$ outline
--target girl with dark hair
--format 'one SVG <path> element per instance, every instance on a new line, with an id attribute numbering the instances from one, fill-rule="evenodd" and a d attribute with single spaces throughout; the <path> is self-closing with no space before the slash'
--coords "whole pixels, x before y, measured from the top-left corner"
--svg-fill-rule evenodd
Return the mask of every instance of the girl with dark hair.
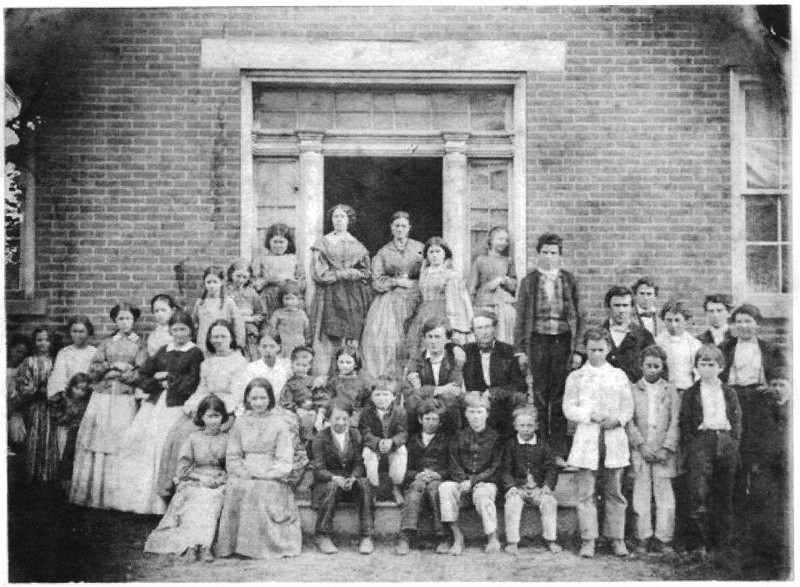
<path id="1" fill-rule="evenodd" d="M 61 349 L 57 354 L 52 371 L 47 383 L 47 393 L 49 397 L 64 391 L 69 380 L 74 374 L 81 372 L 85 373 L 89 371 L 89 367 L 98 348 L 88 344 L 89 339 L 94 335 L 94 327 L 87 316 L 74 316 L 67 323 L 67 328 L 72 344 Z"/>
<path id="2" fill-rule="evenodd" d="M 92 382 L 91 378 L 85 373 L 77 373 L 70 380 L 64 393 L 52 398 L 50 410 L 56 421 L 60 430 L 65 432 L 64 450 L 58 468 L 58 473 L 64 493 L 69 494 L 73 470 L 79 428 L 87 409 L 92 390 L 91 386 Z"/>
<path id="3" fill-rule="evenodd" d="M 204 290 L 201 298 L 196 301 L 192 313 L 197 334 L 196 344 L 207 356 L 212 352 L 208 350 L 206 339 L 210 325 L 216 320 L 222 319 L 230 321 L 233 325 L 237 340 L 245 341 L 245 324 L 233 298 L 229 296 L 225 283 L 225 273 L 222 267 L 215 266 L 208 266 L 204 272 L 203 277 Z"/>
<path id="4" fill-rule="evenodd" d="M 279 297 L 280 307 L 272 315 L 269 321 L 269 331 L 273 337 L 279 338 L 281 342 L 281 356 L 288 359 L 297 346 L 310 346 L 312 342 L 310 322 L 308 317 L 303 308 L 302 293 L 297 283 L 289 282 L 281 286 Z"/>
<path id="5" fill-rule="evenodd" d="M 372 287 L 376 295 L 367 315 L 362 340 L 362 346 L 365 370 L 374 378 L 383 375 L 399 379 L 402 375 L 405 362 L 409 358 L 404 356 L 403 342 L 407 323 L 420 301 L 418 281 L 423 260 L 423 244 L 408 237 L 411 228 L 410 217 L 406 212 L 394 212 L 390 226 L 393 239 L 379 250 L 372 262 Z"/>
<path id="6" fill-rule="evenodd" d="M 175 480 L 174 475 L 180 456 L 182 446 L 196 429 L 196 412 L 201 401 L 213 394 L 225 404 L 226 422 L 229 414 L 232 418 L 240 399 L 233 393 L 232 386 L 233 382 L 246 368 L 248 363 L 237 344 L 232 325 L 227 320 L 217 320 L 211 324 L 206 340 L 207 349 L 210 353 L 200 366 L 200 381 L 194 394 L 186 400 L 182 407 L 183 415 L 173 424 L 165 441 L 161 456 L 158 487 L 162 495 L 168 495 L 174 487 Z"/>
<path id="7" fill-rule="evenodd" d="M 30 345 L 27 337 L 20 335 L 12 335 L 8 338 L 6 350 L 6 394 L 9 456 L 14 456 L 16 452 L 24 450 L 23 444 L 26 438 L 26 427 L 24 419 L 24 407 L 16 389 L 17 375 L 22 362 L 30 352 Z"/>
<path id="8" fill-rule="evenodd" d="M 235 422 L 231 429 L 226 458 L 227 471 L 229 475 L 224 504 L 220 520 L 216 551 L 218 556 L 237 554 L 260 559 L 300 555 L 302 538 L 299 513 L 289 481 L 295 465 L 295 444 L 297 437 L 296 419 L 277 405 L 272 385 L 264 378 L 254 378 L 247 386 L 244 393 L 244 403 L 248 411 Z"/>
<path id="9" fill-rule="evenodd" d="M 479 255 L 473 262 L 468 284 L 468 290 L 474 302 L 474 310 L 491 310 L 497 317 L 497 329 L 496 340 L 513 345 L 516 320 L 515 299 L 517 283 L 513 259 L 509 256 L 509 235 L 507 229 L 496 225 L 488 234 L 488 249 L 486 255 Z"/>
<path id="10" fill-rule="evenodd" d="M 230 294 L 240 313 L 245 324 L 246 338 L 238 341 L 239 345 L 248 361 L 256 360 L 259 356 L 258 349 L 259 331 L 264 318 L 264 307 L 262 299 L 251 284 L 252 280 L 252 270 L 250 262 L 246 259 L 240 259 L 228 267 L 228 278 L 230 286 Z"/>
<path id="11" fill-rule="evenodd" d="M 418 355 L 422 347 L 422 326 L 430 317 L 446 317 L 448 329 L 452 331 L 452 341 L 457 344 L 467 343 L 471 327 L 472 307 L 462 278 L 452 266 L 452 250 L 441 237 L 433 237 L 425 243 L 424 254 L 425 260 L 422 267 L 419 285 L 422 300 L 408 330 L 407 341 L 408 356 L 414 358 Z"/>
<path id="12" fill-rule="evenodd" d="M 120 442 L 119 464 L 111 492 L 113 509 L 144 514 L 163 514 L 166 506 L 157 491 L 158 472 L 165 440 L 172 426 L 182 413 L 181 406 L 196 390 L 199 380 L 200 368 L 204 355 L 191 340 L 193 332 L 193 319 L 188 313 L 179 310 L 173 313 L 169 321 L 172 342 L 160 348 L 155 355 L 147 360 L 139 371 L 136 383 L 147 395 L 133 423 Z"/>
<path id="13" fill-rule="evenodd" d="M 178 487 L 167 511 L 158 526 L 149 536 L 144 547 L 145 552 L 184 554 L 192 560 L 201 559 L 207 563 L 214 560 L 211 550 L 224 500 L 226 479 L 225 460 L 228 436 L 221 428 L 229 420 L 225 403 L 214 394 L 206 396 L 198 405 L 194 422 L 200 430 L 192 433 L 181 448 L 177 466 Z"/>
<path id="14" fill-rule="evenodd" d="M 78 505 L 105 509 L 113 507 L 113 479 L 118 463 L 120 443 L 136 416 L 136 404 L 134 394 L 137 372 L 146 357 L 143 342 L 133 330 L 133 326 L 140 313 L 138 308 L 126 303 L 119 303 L 111 309 L 110 316 L 116 327 L 116 331 L 101 343 L 91 363 L 88 373 L 95 383 L 93 394 L 78 432 L 77 445 L 70 496 L 70 501 Z"/>
<path id="15" fill-rule="evenodd" d="M 301 294 L 301 301 L 306 288 L 306 277 L 301 261 L 295 250 L 294 230 L 284 223 L 275 223 L 268 227 L 265 237 L 265 253 L 254 257 L 252 266 L 254 278 L 253 283 L 255 289 L 259 291 L 265 308 L 264 321 L 268 321 L 274 311 L 280 307 L 279 293 L 282 286 L 289 282 L 293 282 L 299 287 Z"/>
<path id="16" fill-rule="evenodd" d="M 151 311 L 156 321 L 156 325 L 152 332 L 147 336 L 146 348 L 148 358 L 154 356 L 159 349 L 172 341 L 171 335 L 169 331 L 169 321 L 173 313 L 178 307 L 173 298 L 168 294 L 161 293 L 153 297 L 150 303 Z"/>
<path id="17" fill-rule="evenodd" d="M 47 394 L 47 382 L 53 367 L 53 346 L 52 333 L 47 326 L 38 326 L 32 334 L 35 350 L 35 354 L 24 359 L 17 372 L 17 380 L 16 389 L 21 405 L 25 407 L 27 427 L 25 457 L 26 476 L 34 485 L 45 486 L 57 481 L 59 455 L 57 437 L 57 430 L 55 422 L 51 420 Z"/>

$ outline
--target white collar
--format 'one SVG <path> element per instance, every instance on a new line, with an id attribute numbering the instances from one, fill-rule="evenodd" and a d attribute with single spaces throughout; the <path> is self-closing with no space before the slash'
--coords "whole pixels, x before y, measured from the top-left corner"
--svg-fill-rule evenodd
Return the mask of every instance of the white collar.
<path id="1" fill-rule="evenodd" d="M 194 342 L 190 341 L 179 347 L 174 344 L 174 341 L 172 341 L 167 344 L 166 349 L 167 352 L 176 351 L 180 351 L 182 352 L 190 350 L 196 346 Z"/>
<path id="2" fill-rule="evenodd" d="M 554 269 L 549 270 L 545 270 L 540 268 L 539 270 L 542 275 L 552 280 L 554 280 L 558 277 L 560 270 L 559 266 Z"/>
<path id="3" fill-rule="evenodd" d="M 117 341 L 123 340 L 123 339 L 135 342 L 139 340 L 139 336 L 135 332 L 131 331 L 126 335 L 124 335 L 120 332 L 115 333 L 112 337 L 112 340 Z"/>
<path id="4" fill-rule="evenodd" d="M 435 364 L 437 363 L 441 363 L 444 359 L 446 352 L 441 354 L 437 359 L 433 358 L 429 351 L 425 351 L 425 358 L 430 361 L 430 362 Z"/>
<path id="5" fill-rule="evenodd" d="M 534 436 L 529 440 L 523 440 L 518 434 L 517 436 L 517 440 L 520 445 L 530 445 L 535 446 L 537 443 L 537 437 L 534 433 Z"/>

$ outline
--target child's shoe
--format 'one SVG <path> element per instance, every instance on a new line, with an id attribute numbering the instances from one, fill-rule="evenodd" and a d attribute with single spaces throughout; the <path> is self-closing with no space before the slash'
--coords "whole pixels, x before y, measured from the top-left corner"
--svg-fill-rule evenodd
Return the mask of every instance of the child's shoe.
<path id="1" fill-rule="evenodd" d="M 622 557 L 628 556 L 629 552 L 623 539 L 615 539 L 612 543 L 613 552 L 615 556 Z"/>
<path id="2" fill-rule="evenodd" d="M 506 545 L 505 550 L 506 553 L 512 555 L 516 556 L 518 553 L 518 544 L 516 543 L 511 543 L 511 542 Z"/>
<path id="3" fill-rule="evenodd" d="M 500 552 L 501 548 L 500 542 L 494 534 L 488 540 L 484 551 L 488 554 L 492 554 Z"/>
<path id="4" fill-rule="evenodd" d="M 563 548 L 555 541 L 548 541 L 548 548 L 549 552 L 553 554 L 557 554 L 563 551 Z"/>
<path id="5" fill-rule="evenodd" d="M 367 536 L 362 538 L 359 545 L 359 553 L 365 555 L 370 555 L 374 550 L 374 545 L 370 537 Z"/>
<path id="6" fill-rule="evenodd" d="M 580 556 L 586 558 L 593 558 L 595 554 L 595 540 L 583 540 L 579 553 Z"/>
<path id="7" fill-rule="evenodd" d="M 209 563 L 214 562 L 215 558 L 210 548 L 206 546 L 201 546 L 199 553 L 200 559 L 204 562 Z"/>
<path id="8" fill-rule="evenodd" d="M 328 536 L 318 536 L 317 539 L 317 545 L 321 553 L 330 555 L 338 553 L 338 549 L 336 546 Z"/>
<path id="9" fill-rule="evenodd" d="M 410 553 L 409 541 L 405 536 L 401 535 L 398 539 L 395 550 L 396 554 L 400 556 L 404 556 Z"/>
<path id="10" fill-rule="evenodd" d="M 444 539 L 437 545 L 436 552 L 438 554 L 449 554 L 450 546 L 449 542 L 445 539 Z"/>

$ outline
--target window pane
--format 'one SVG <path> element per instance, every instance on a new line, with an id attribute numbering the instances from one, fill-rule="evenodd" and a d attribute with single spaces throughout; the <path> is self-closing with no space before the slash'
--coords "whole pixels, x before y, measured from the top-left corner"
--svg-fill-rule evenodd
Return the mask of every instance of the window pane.
<path id="1" fill-rule="evenodd" d="M 429 112 L 422 112 L 418 113 L 408 112 L 397 112 L 395 116 L 395 122 L 397 130 L 431 130 L 431 116 Z"/>
<path id="2" fill-rule="evenodd" d="M 791 263 L 791 251 L 789 246 L 781 246 L 782 279 L 782 288 L 781 293 L 791 293 L 792 264 Z"/>
<path id="3" fill-rule="evenodd" d="M 471 130 L 476 131 L 501 131 L 506 129 L 506 120 L 505 113 L 481 114 L 477 114 L 473 112 L 471 116 Z"/>
<path id="4" fill-rule="evenodd" d="M 433 95 L 433 110 L 440 112 L 468 112 L 469 108 L 469 98 L 468 94 L 456 93 L 446 92 L 448 93 L 438 93 Z"/>
<path id="5" fill-rule="evenodd" d="M 395 96 L 395 104 L 398 112 L 411 112 L 426 113 L 430 111 L 430 96 L 425 94 L 413 93 L 397 93 Z"/>
<path id="6" fill-rule="evenodd" d="M 470 108 L 473 113 L 500 113 L 505 114 L 506 108 L 506 100 L 507 98 L 505 94 L 489 92 L 475 92 L 470 95 Z"/>
<path id="7" fill-rule="evenodd" d="M 259 128 L 266 129 L 295 129 L 297 125 L 297 113 L 293 112 L 260 112 L 256 114 L 256 123 Z"/>
<path id="8" fill-rule="evenodd" d="M 781 216 L 780 220 L 781 224 L 781 238 L 782 242 L 786 242 L 791 241 L 791 234 L 790 223 L 791 217 L 787 197 L 781 197 Z"/>
<path id="9" fill-rule="evenodd" d="M 778 267 L 778 246 L 746 246 L 746 259 L 747 291 L 753 293 L 779 293 Z"/>
<path id="10" fill-rule="evenodd" d="M 746 165 L 747 181 L 747 187 L 751 189 L 768 188 L 779 188 L 779 180 L 780 141 L 747 141 Z"/>
<path id="11" fill-rule="evenodd" d="M 791 156 L 791 150 L 788 141 L 783 141 L 781 147 L 781 189 L 789 189 L 791 182 L 792 165 Z"/>
<path id="12" fill-rule="evenodd" d="M 746 198 L 746 240 L 749 242 L 776 242 L 778 238 L 778 218 L 777 199 L 770 197 L 751 196 Z"/>
<path id="13" fill-rule="evenodd" d="M 769 101 L 766 93 L 762 90 L 746 90 L 745 95 L 746 138 L 776 138 L 782 136 L 780 111 L 777 104 Z"/>
<path id="14" fill-rule="evenodd" d="M 333 96 L 330 92 L 312 91 L 299 91 L 299 110 L 306 112 L 321 112 L 319 111 L 331 112 L 333 108 Z"/>
<path id="15" fill-rule="evenodd" d="M 261 92 L 258 96 L 259 109 L 273 111 L 294 111 L 297 107 L 297 92 L 294 90 L 271 90 Z"/>
<path id="16" fill-rule="evenodd" d="M 371 112 L 371 94 L 368 92 L 344 92 L 336 94 L 336 112 Z"/>
<path id="17" fill-rule="evenodd" d="M 331 112 L 299 112 L 299 122 L 298 127 L 301 129 L 315 129 L 324 130 L 330 128 L 332 125 L 333 118 Z"/>
<path id="18" fill-rule="evenodd" d="M 371 129 L 371 113 L 355 112 L 336 112 L 336 129 Z"/>

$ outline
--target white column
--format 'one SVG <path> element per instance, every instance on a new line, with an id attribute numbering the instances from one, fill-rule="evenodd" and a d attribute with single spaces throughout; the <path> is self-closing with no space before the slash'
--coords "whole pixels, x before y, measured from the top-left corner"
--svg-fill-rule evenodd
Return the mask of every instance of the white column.
<path id="1" fill-rule="evenodd" d="M 443 238 L 452 247 L 454 267 L 465 275 L 469 270 L 470 241 L 469 226 L 468 178 L 466 150 L 468 134 L 456 133 L 444 133 L 443 184 Z"/>
<path id="2" fill-rule="evenodd" d="M 311 270 L 311 257 L 310 248 L 314 241 L 322 235 L 324 210 L 324 159 L 322 153 L 322 143 L 323 133 L 298 132 L 299 144 L 299 154 L 300 200 L 298 204 L 298 225 L 296 233 L 297 240 L 296 247 L 305 268 L 307 278 L 306 297 L 307 307 L 310 307 L 314 291 L 314 285 Z"/>

